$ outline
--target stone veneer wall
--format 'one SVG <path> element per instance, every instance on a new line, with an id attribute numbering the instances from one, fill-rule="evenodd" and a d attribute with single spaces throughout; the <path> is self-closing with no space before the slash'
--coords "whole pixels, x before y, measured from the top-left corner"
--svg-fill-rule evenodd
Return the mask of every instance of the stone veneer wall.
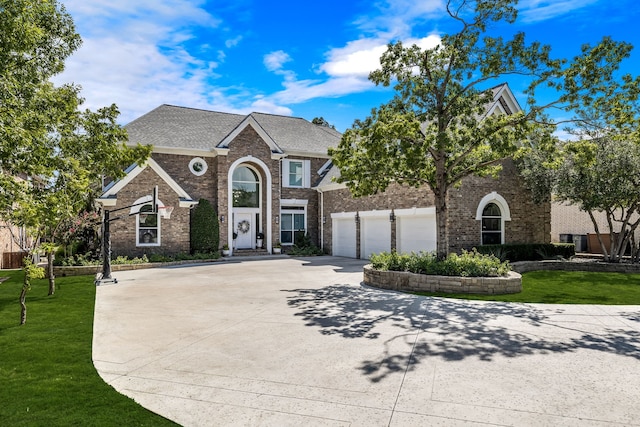
<path id="1" fill-rule="evenodd" d="M 365 265 L 364 270 L 364 283 L 374 287 L 391 290 L 413 292 L 435 292 L 481 294 L 507 294 L 518 293 L 522 291 L 522 282 L 520 273 L 510 271 L 506 277 L 469 277 L 428 275 L 394 271 L 382 271 L 374 269 L 371 265 Z"/>

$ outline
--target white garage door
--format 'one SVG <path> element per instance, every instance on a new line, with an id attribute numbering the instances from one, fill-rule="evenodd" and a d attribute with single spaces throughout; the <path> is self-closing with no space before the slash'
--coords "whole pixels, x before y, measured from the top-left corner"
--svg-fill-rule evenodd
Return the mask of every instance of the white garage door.
<path id="1" fill-rule="evenodd" d="M 424 251 L 435 251 L 437 248 L 437 230 L 435 212 L 435 208 L 423 208 L 417 209 L 400 210 L 396 211 L 397 229 L 396 228 L 397 241 L 397 251 L 401 253 L 406 253 Z"/>
<path id="2" fill-rule="evenodd" d="M 355 213 L 349 217 L 332 218 L 332 255 L 337 256 L 356 258 L 356 224 L 354 219 Z"/>
<path id="3" fill-rule="evenodd" d="M 361 218 L 361 258 L 365 259 L 369 259 L 371 254 L 383 252 L 390 252 L 391 248 L 391 224 L 389 218 L 389 213 L 380 214 L 376 212 L 374 216 L 369 216 L 371 212 L 365 212 L 360 214 Z"/>

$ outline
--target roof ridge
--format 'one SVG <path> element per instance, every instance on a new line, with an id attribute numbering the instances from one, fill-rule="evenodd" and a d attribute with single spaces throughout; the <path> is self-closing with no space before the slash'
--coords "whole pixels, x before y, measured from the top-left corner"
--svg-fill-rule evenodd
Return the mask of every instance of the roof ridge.
<path id="1" fill-rule="evenodd" d="M 165 104 L 162 104 L 158 107 L 156 109 L 164 106 L 168 107 L 177 108 L 188 110 L 207 112 L 211 113 L 224 114 L 245 117 L 248 115 L 244 114 L 236 113 L 221 111 L 219 111 L 208 109 L 192 107 L 183 106 L 171 104 Z"/>

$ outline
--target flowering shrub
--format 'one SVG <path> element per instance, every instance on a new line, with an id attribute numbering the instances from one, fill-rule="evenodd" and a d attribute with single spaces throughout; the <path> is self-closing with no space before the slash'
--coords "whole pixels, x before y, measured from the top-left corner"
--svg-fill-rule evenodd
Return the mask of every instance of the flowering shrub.
<path id="1" fill-rule="evenodd" d="M 464 251 L 460 254 L 450 253 L 445 260 L 438 260 L 434 252 L 423 252 L 407 254 L 399 254 L 395 251 L 372 254 L 370 260 L 374 269 L 385 271 L 405 271 L 419 274 L 472 277 L 486 277 L 505 276 L 510 270 L 509 263 L 500 261 L 496 256 L 481 254 L 474 250 L 470 252 Z"/>

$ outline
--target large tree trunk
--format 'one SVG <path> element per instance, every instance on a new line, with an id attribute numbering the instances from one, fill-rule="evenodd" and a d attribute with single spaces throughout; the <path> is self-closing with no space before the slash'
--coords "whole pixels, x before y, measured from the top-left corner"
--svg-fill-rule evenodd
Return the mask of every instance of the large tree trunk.
<path id="1" fill-rule="evenodd" d="M 448 222 L 447 195 L 448 186 L 446 173 L 445 156 L 444 152 L 434 156 L 434 161 L 436 169 L 436 184 L 431 186 L 435 198 L 437 233 L 437 255 L 438 259 L 445 259 L 450 251 L 449 241 Z"/>
<path id="2" fill-rule="evenodd" d="M 54 256 L 53 251 L 49 251 L 48 253 L 47 251 L 47 265 L 48 277 L 49 287 L 48 294 L 49 296 L 54 295 L 55 291 L 55 279 L 53 261 Z"/>
<path id="3" fill-rule="evenodd" d="M 437 235 L 437 255 L 438 259 L 445 259 L 450 251 L 449 244 L 448 221 L 448 211 L 446 201 L 446 194 L 444 195 L 436 193 L 435 197 L 436 213 Z"/>

